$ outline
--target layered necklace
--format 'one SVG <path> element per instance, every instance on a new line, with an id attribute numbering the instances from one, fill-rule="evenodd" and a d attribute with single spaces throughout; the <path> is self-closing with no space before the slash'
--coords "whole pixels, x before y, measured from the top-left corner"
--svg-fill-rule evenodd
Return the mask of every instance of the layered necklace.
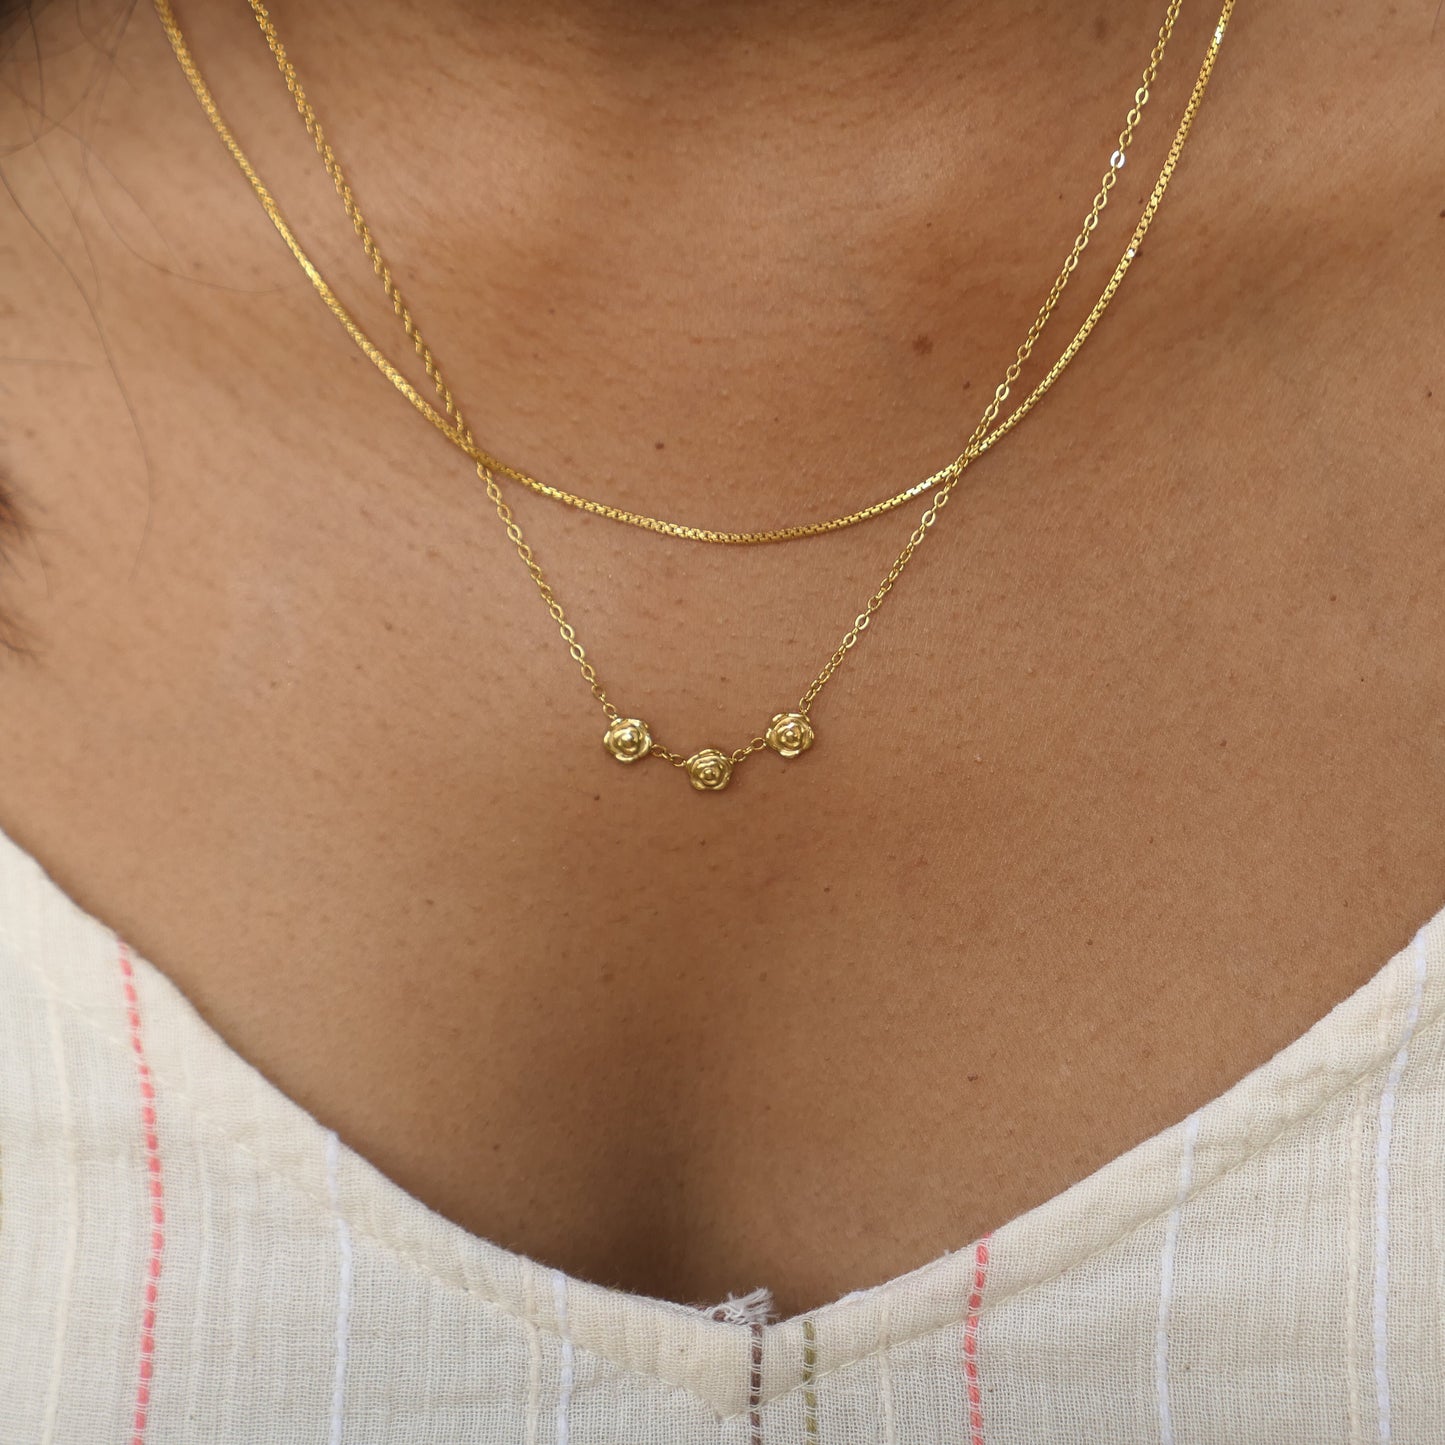
<path id="1" fill-rule="evenodd" d="M 311 139 L 404 332 L 412 344 L 435 395 L 435 403 L 410 382 L 352 317 L 302 246 L 225 121 L 195 61 L 168 0 L 152 0 L 173 51 L 201 107 L 312 286 L 355 343 L 417 412 L 467 455 L 588 688 L 607 719 L 602 745 L 621 764 L 657 758 L 683 771 L 696 791 L 715 792 L 727 787 L 739 763 L 764 749 L 791 760 L 815 745 L 813 709 L 817 699 L 859 640 L 929 533 L 965 470 L 1020 422 L 1068 366 L 1102 316 L 1138 254 L 1179 159 L 1208 84 L 1236 0 L 1225 1 L 1162 168 L 1124 251 L 1087 316 L 1044 376 L 1010 412 L 1003 409 L 1095 231 L 1123 168 L 1183 2 L 1171 0 L 1094 199 L 1062 266 L 962 452 L 944 468 L 887 498 L 831 518 L 760 531 L 719 531 L 666 520 L 609 505 L 548 484 L 492 456 L 478 442 L 381 253 L 263 0 L 247 0 Z M 829 533 L 882 515 L 928 492 L 927 506 L 889 570 L 826 662 L 792 708 L 774 713 L 764 729 L 732 751 L 710 745 L 685 753 L 666 748 L 641 717 L 626 715 L 611 699 L 501 491 L 500 475 L 546 498 L 612 521 L 696 543 L 740 546 L 789 541 Z"/>

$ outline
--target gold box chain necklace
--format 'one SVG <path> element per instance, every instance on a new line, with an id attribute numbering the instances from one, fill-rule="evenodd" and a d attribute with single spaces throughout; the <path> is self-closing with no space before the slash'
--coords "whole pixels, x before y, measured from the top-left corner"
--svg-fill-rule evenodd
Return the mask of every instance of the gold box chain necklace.
<path id="1" fill-rule="evenodd" d="M 353 320 L 311 263 L 265 188 L 256 180 L 194 64 L 180 54 L 185 45 L 173 16 L 161 15 L 197 96 L 228 148 L 249 177 L 264 208 L 326 303 L 363 352 L 423 416 L 473 459 L 550 499 L 608 519 L 676 538 L 729 545 L 749 545 L 817 536 L 876 517 L 960 474 L 971 458 L 963 454 L 931 476 L 886 499 L 835 518 L 761 531 L 724 531 L 672 522 L 598 502 L 543 482 L 487 453 L 463 425 L 453 395 L 416 323 L 373 236 L 263 0 L 247 0 L 297 108 L 379 280 L 442 403 L 441 413 L 422 397 Z M 1104 178 L 1027 344 L 1030 350 L 1058 301 L 1114 187 L 1181 8 L 1171 3 Z M 986 450 L 1015 426 L 1048 388 L 1070 358 L 1066 354 L 1060 367 L 1000 425 L 982 437 L 976 451 Z"/>
<path id="2" fill-rule="evenodd" d="M 1092 234 L 1117 174 L 1183 0 L 1171 0 L 1164 25 L 1095 204 L 1045 302 L 960 457 L 930 480 L 867 512 L 887 510 L 937 482 L 942 483 L 890 570 L 794 710 L 773 715 L 766 731 L 731 753 L 709 747 L 685 756 L 664 748 L 641 719 L 624 716 L 608 696 L 501 492 L 493 471 L 499 470 L 571 504 L 610 516 L 615 510 L 547 488 L 491 459 L 477 444 L 366 227 L 261 0 L 249 2 L 377 272 L 442 401 L 445 415 L 432 408 L 359 328 L 309 258 L 225 122 L 190 53 L 168 0 L 154 0 L 155 9 L 195 96 L 297 261 L 329 308 L 356 343 L 414 406 L 475 460 L 479 477 L 582 675 L 610 722 L 602 741 L 613 757 L 626 764 L 654 755 L 687 772 L 694 789 L 707 792 L 725 788 L 737 763 L 766 747 L 785 757 L 796 757 L 814 744 L 811 706 L 862 635 L 944 507 L 967 465 L 1020 420 L 1068 365 L 1106 309 L 1138 251 L 1174 171 L 1208 83 L 1235 2 L 1226 0 L 1165 162 L 1131 239 L 1093 308 L 1049 373 L 995 432 L 989 433 Z M 615 518 L 684 537 L 694 530 L 618 512 Z M 813 533 L 864 519 L 861 513 L 826 524 L 813 524 Z M 751 540 L 782 540 L 781 535 L 753 534 Z M 719 540 L 727 534 L 701 534 L 697 540 Z M 809 535 L 807 528 L 787 530 L 787 535 Z"/>

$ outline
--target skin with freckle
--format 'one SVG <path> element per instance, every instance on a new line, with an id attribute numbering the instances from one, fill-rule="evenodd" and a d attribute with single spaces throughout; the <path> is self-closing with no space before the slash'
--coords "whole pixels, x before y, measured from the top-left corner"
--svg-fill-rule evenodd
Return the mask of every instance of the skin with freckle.
<path id="1" fill-rule="evenodd" d="M 817 743 L 798 759 L 749 758 L 724 793 L 700 795 L 669 767 L 610 760 L 597 711 L 467 465 L 376 375 L 317 301 L 196 106 L 150 13 L 96 0 L 95 15 L 42 6 L 0 89 L 0 448 L 26 519 L 0 593 L 31 654 L 0 659 L 0 825 L 173 979 L 229 1044 L 407 1190 L 467 1228 L 580 1276 L 680 1301 L 767 1285 L 788 1314 L 903 1272 L 1040 1202 L 1229 1087 L 1357 988 L 1445 899 L 1445 286 L 1445 44 L 1430 5 L 1240 5 L 1193 137 L 1142 255 L 1079 361 L 1018 431 L 980 463 L 815 711 Z M 1042 298 L 1095 191 L 1164 6 L 786 4 L 280 4 L 274 15 L 387 256 L 486 446 L 523 468 L 596 497 L 700 525 L 765 527 L 850 509 L 917 480 L 956 455 Z M 797 699 L 895 556 L 923 503 L 824 540 L 736 550 L 666 541 L 517 494 L 518 514 L 615 701 L 675 748 L 735 747 Z M 244 6 L 177 8 L 220 103 L 328 278 L 399 362 L 407 350 Z M 1126 171 L 1039 353 L 1051 361 L 1098 291 L 1141 208 L 1215 20 L 1187 5 Z"/>

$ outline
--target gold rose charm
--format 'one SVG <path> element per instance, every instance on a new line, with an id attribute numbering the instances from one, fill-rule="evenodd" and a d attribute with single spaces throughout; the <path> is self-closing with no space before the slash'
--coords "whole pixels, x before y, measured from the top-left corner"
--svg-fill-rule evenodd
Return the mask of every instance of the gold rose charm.
<path id="1" fill-rule="evenodd" d="M 708 748 L 695 753 L 686 760 L 685 767 L 693 787 L 705 791 L 719 790 L 727 785 L 731 776 L 733 764 L 729 756 L 716 749 Z"/>
<path id="2" fill-rule="evenodd" d="M 645 757 L 651 749 L 652 739 L 646 724 L 639 719 L 619 717 L 612 720 L 603 738 L 604 746 L 619 762 L 630 763 Z"/>
<path id="3" fill-rule="evenodd" d="M 802 713 L 779 713 L 773 717 L 765 736 L 768 746 L 786 758 L 794 757 L 811 747 L 815 738 L 814 730 L 808 718 Z"/>

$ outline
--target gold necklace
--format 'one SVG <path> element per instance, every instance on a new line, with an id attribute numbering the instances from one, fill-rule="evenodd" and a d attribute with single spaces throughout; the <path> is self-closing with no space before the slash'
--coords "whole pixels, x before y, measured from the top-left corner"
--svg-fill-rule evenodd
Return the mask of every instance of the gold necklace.
<path id="1" fill-rule="evenodd" d="M 252 12 L 369 260 L 441 400 L 444 416 L 417 395 L 423 415 L 473 458 L 546 497 L 607 518 L 667 535 L 691 540 L 736 545 L 789 540 L 824 534 L 881 515 L 949 478 L 958 476 L 967 463 L 962 455 L 929 478 L 870 506 L 828 520 L 761 531 L 721 531 L 674 523 L 594 501 L 547 484 L 481 450 L 459 426 L 453 435 L 444 422 L 460 423 L 452 393 L 400 293 L 324 132 L 263 0 L 248 0 Z M 1134 102 L 1113 154 L 1122 164 L 1180 11 L 1180 3 L 1170 3 Z M 1120 168 L 1111 164 L 1066 262 L 1040 318 L 1039 333 L 1055 306 L 1114 186 Z M 1025 408 L 1018 411 L 984 440 L 992 444 L 1020 419 Z M 370 353 L 374 362 L 381 353 L 375 348 Z"/>
<path id="2" fill-rule="evenodd" d="M 933 478 L 865 512 L 873 516 L 936 484 L 941 484 L 889 571 L 793 711 L 774 714 L 766 731 L 730 753 L 709 746 L 685 756 L 663 747 L 640 718 L 624 716 L 611 701 L 492 474 L 499 470 L 574 506 L 660 531 L 707 540 L 781 540 L 781 535 L 709 533 L 618 511 L 546 487 L 498 462 L 479 447 L 376 248 L 260 0 L 249 1 L 347 209 L 442 402 L 444 414 L 433 409 L 359 328 L 306 254 L 226 124 L 190 52 L 168 0 L 152 0 L 177 59 L 205 113 L 313 286 L 352 338 L 414 406 L 471 457 L 499 517 L 590 690 L 609 720 L 602 743 L 619 762 L 632 763 L 652 755 L 686 771 L 694 789 L 710 793 L 726 787 L 737 764 L 765 747 L 791 759 L 814 745 L 811 706 L 864 632 L 933 525 L 967 466 L 1021 420 L 1072 360 L 1104 312 L 1136 256 L 1169 183 L 1209 81 L 1236 0 L 1225 1 L 1167 157 L 1129 243 L 1094 306 L 1048 374 L 1001 425 L 990 431 L 1092 234 L 1149 95 L 1148 89 L 1183 0 L 1170 0 L 1167 16 L 1094 206 L 1054 284 L 962 454 Z M 863 519 L 863 512 L 829 523 L 785 530 L 788 535 L 810 535 Z"/>
<path id="3" fill-rule="evenodd" d="M 418 393 L 346 311 L 304 252 L 270 196 L 251 171 L 189 55 L 168 3 L 156 7 L 200 103 L 254 188 L 267 213 L 323 299 L 363 353 L 430 423 L 475 461 L 518 482 L 542 496 L 608 519 L 669 536 L 708 543 L 745 545 L 784 541 L 825 534 L 879 516 L 940 484 L 959 477 L 971 458 L 963 453 L 933 475 L 881 501 L 831 519 L 758 531 L 724 531 L 672 522 L 592 500 L 541 481 L 486 452 L 463 425 L 453 395 L 394 280 L 268 12 L 262 0 L 249 0 L 251 10 L 374 270 L 443 405 L 441 412 Z M 1044 307 L 1028 347 L 1039 337 L 1091 236 L 1114 186 L 1179 13 L 1180 3 L 1171 3 L 1113 155 L 1119 164 L 1110 166 Z M 976 451 L 986 450 L 1015 426 L 1067 365 L 1072 353 L 1066 354 L 1034 394 L 980 441 Z"/>

